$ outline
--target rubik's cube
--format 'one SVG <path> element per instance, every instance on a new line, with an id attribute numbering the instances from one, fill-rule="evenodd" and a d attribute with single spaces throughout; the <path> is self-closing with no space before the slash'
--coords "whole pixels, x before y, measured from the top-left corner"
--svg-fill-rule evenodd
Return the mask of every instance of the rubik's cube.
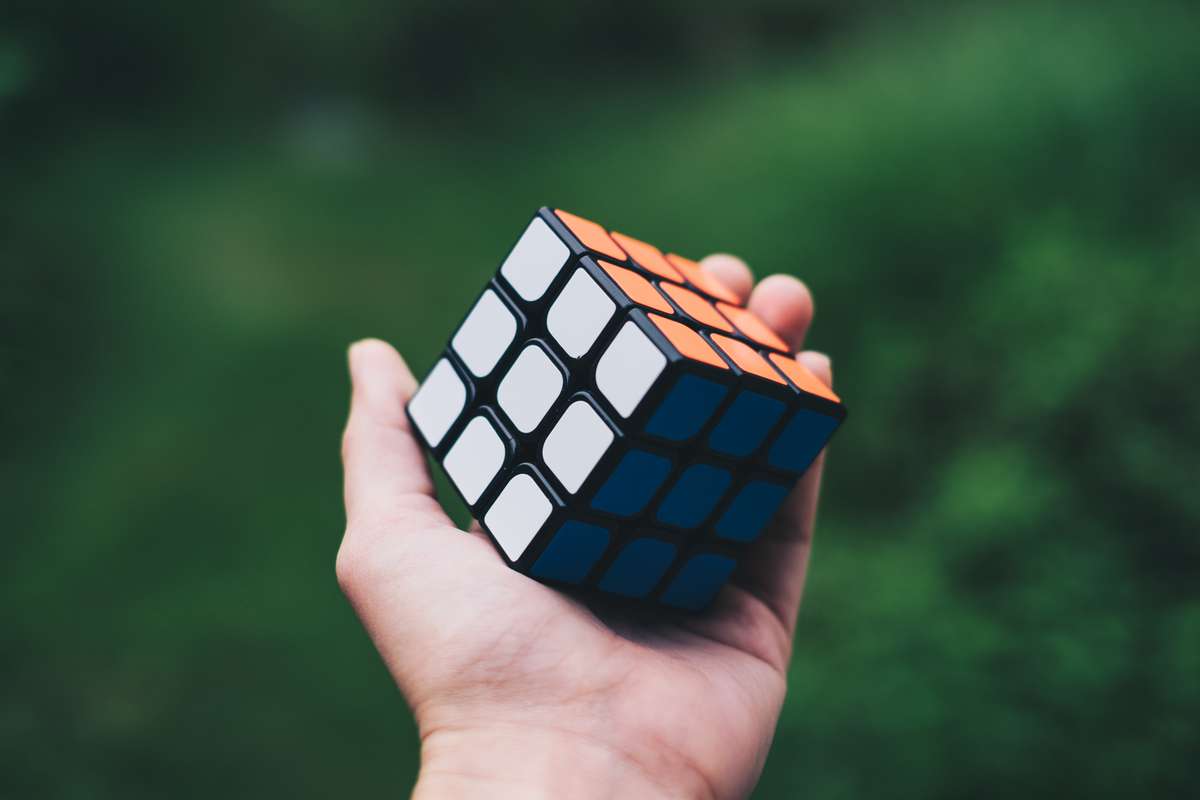
<path id="1" fill-rule="evenodd" d="M 784 341 L 696 263 L 566 212 L 544 208 L 537 213 L 466 316 L 408 406 L 411 425 L 510 566 L 541 581 L 694 610 L 707 607 L 846 415 L 840 399 L 796 360 Z"/>

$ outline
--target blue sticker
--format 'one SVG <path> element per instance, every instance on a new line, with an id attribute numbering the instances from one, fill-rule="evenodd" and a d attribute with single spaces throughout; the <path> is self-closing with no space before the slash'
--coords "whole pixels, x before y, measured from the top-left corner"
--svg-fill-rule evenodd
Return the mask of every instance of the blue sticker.
<path id="1" fill-rule="evenodd" d="M 726 387 L 716 382 L 687 373 L 679 377 L 674 386 L 660 404 L 645 426 L 646 433 L 674 441 L 683 441 L 695 436 L 708 421 L 726 395 Z"/>
<path id="2" fill-rule="evenodd" d="M 555 534 L 532 568 L 532 575 L 545 579 L 576 583 L 582 581 L 607 548 L 610 536 L 609 531 L 603 527 L 574 520 L 567 520 Z"/>
<path id="3" fill-rule="evenodd" d="M 644 597 L 652 590 L 675 558 L 677 548 L 668 542 L 651 538 L 641 538 L 628 543 L 609 568 L 598 585 L 605 591 L 629 597 Z"/>
<path id="4" fill-rule="evenodd" d="M 686 469 L 672 487 L 658 508 L 656 514 L 657 519 L 665 523 L 688 529 L 697 527 L 710 515 L 730 485 L 732 477 L 728 471 L 708 464 L 696 464 Z"/>
<path id="5" fill-rule="evenodd" d="M 698 611 L 707 607 L 728 579 L 737 563 L 733 559 L 715 554 L 699 554 L 691 558 L 679 571 L 661 596 L 661 601 L 665 604 L 689 610 Z"/>
<path id="6" fill-rule="evenodd" d="M 761 481 L 751 481 L 740 490 L 733 501 L 717 521 L 715 528 L 718 535 L 723 538 L 745 542 L 751 541 L 758 537 L 786 498 L 790 487 L 774 483 Z"/>
<path id="7" fill-rule="evenodd" d="M 773 466 L 802 474 L 811 464 L 839 425 L 839 419 L 805 409 L 801 409 L 792 417 L 769 450 L 768 461 Z"/>
<path id="8" fill-rule="evenodd" d="M 737 396 L 724 413 L 709 438 L 709 445 L 713 450 L 736 457 L 746 457 L 756 450 L 785 411 L 785 405 L 782 401 L 749 391 L 745 391 Z"/>
<path id="9" fill-rule="evenodd" d="M 643 510 L 670 472 L 671 462 L 666 458 L 640 450 L 630 450 L 621 460 L 591 501 L 593 508 L 620 516 L 632 516 Z"/>

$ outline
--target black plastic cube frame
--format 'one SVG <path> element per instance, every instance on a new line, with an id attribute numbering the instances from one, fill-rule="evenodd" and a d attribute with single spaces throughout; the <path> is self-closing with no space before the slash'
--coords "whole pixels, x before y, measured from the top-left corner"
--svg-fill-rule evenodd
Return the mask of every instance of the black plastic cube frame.
<path id="1" fill-rule="evenodd" d="M 788 486 L 802 474 L 775 468 L 766 462 L 766 451 L 795 411 L 802 408 L 836 418 L 840 423 L 846 416 L 845 406 L 799 389 L 788 380 L 784 386 L 744 372 L 710 339 L 712 330 L 684 312 L 661 316 L 684 323 L 705 338 L 730 369 L 724 370 L 681 356 L 648 317 L 646 309 L 628 298 L 596 261 L 600 259 L 633 270 L 647 279 L 673 308 L 678 305 L 662 292 L 659 284 L 672 283 L 628 257 L 623 260 L 587 248 L 551 209 L 543 207 L 537 214 L 567 246 L 570 255 L 541 298 L 531 302 L 520 297 L 497 270 L 450 335 L 450 343 L 483 293 L 491 288 L 514 315 L 518 327 L 513 342 L 486 377 L 474 377 L 448 342 L 443 354 L 467 389 L 464 409 L 436 447 L 431 447 L 414 424 L 411 429 L 439 464 L 474 416 L 484 415 L 499 433 L 507 453 L 503 467 L 474 504 L 468 504 L 451 480 L 451 485 L 474 515 L 487 510 L 510 480 L 523 472 L 531 474 L 550 500 L 553 508 L 541 531 L 514 563 L 496 546 L 505 562 L 527 574 L 566 520 L 578 520 L 604 526 L 612 533 L 608 548 L 580 584 L 561 584 L 565 589 L 593 591 L 619 603 L 623 600 L 601 592 L 594 586 L 629 541 L 646 536 L 663 539 L 679 548 L 678 556 L 647 598 L 659 596 L 693 555 L 704 553 L 723 555 L 739 563 L 756 540 L 741 542 L 719 538 L 713 528 L 746 484 L 763 478 Z M 668 364 L 628 419 L 618 415 L 595 385 L 595 369 L 602 351 L 626 321 L 633 321 L 665 355 Z M 615 440 L 575 494 L 568 493 L 551 470 L 542 466 L 541 442 L 569 404 L 584 398 L 613 431 Z M 517 430 L 497 404 L 496 389 L 521 352 L 532 343 L 543 348 L 564 375 L 564 388 L 538 427 L 526 435 Z M 585 356 L 576 360 L 563 352 L 546 327 L 547 310 L 577 269 L 584 269 L 614 301 L 617 309 Z M 645 424 L 681 375 L 689 371 L 728 387 L 726 394 L 706 424 L 686 443 L 657 439 L 644 431 Z M 643 449 L 671 460 L 671 471 L 641 511 L 627 518 L 590 508 L 591 498 L 629 449 Z M 733 458 L 707 448 L 708 436 L 743 387 L 785 401 L 786 412 L 749 458 Z M 735 479 L 707 519 L 690 531 L 677 530 L 654 519 L 654 511 L 686 468 L 702 461 L 730 470 Z M 720 333 L 743 342 L 766 358 L 770 352 L 789 354 L 747 337 L 731 319 L 735 331 Z M 714 304 L 719 300 L 685 279 L 682 284 Z"/>

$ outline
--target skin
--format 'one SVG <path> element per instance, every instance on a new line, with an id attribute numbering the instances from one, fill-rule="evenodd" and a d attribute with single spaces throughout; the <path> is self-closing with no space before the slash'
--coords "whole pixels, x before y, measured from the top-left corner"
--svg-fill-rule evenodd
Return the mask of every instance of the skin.
<path id="1" fill-rule="evenodd" d="M 508 569 L 476 523 L 466 535 L 455 527 L 437 501 L 427 463 L 402 411 L 418 384 L 397 351 L 379 340 L 364 340 L 350 347 L 352 403 L 343 443 L 347 529 L 337 557 L 337 578 L 414 713 L 421 739 L 421 766 L 415 798 L 669 797 L 732 798 L 748 796 L 761 773 L 785 696 L 787 669 L 810 549 L 823 457 L 802 478 L 752 554 L 706 614 L 689 616 L 639 612 L 578 601 Z M 773 275 L 755 285 L 749 268 L 733 256 L 713 255 L 702 263 L 799 351 L 813 315 L 808 288 L 791 276 Z M 831 383 L 830 359 L 811 350 L 798 356 L 821 380 Z"/>

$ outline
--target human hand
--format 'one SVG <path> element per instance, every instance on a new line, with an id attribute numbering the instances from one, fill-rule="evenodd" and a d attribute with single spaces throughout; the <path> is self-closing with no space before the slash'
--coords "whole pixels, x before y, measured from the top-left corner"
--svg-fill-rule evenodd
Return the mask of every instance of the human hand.
<path id="1" fill-rule="evenodd" d="M 634 611 L 578 600 L 509 569 L 476 523 L 466 535 L 455 527 L 438 502 L 425 458 L 410 429 L 403 407 L 418 385 L 401 357 L 383 341 L 365 340 L 354 345 L 349 354 L 353 396 L 343 443 L 347 529 L 337 557 L 337 578 L 414 713 L 422 744 L 416 797 L 743 797 L 751 791 L 763 767 L 785 694 L 787 669 L 811 542 L 823 456 L 809 469 L 728 585 L 704 615 L 688 616 L 648 609 Z M 803 284 L 789 276 L 774 275 L 754 286 L 750 269 L 732 256 L 712 256 L 702 262 L 798 351 L 812 318 L 812 300 Z M 798 356 L 824 383 L 831 383 L 830 359 L 813 351 Z"/>

